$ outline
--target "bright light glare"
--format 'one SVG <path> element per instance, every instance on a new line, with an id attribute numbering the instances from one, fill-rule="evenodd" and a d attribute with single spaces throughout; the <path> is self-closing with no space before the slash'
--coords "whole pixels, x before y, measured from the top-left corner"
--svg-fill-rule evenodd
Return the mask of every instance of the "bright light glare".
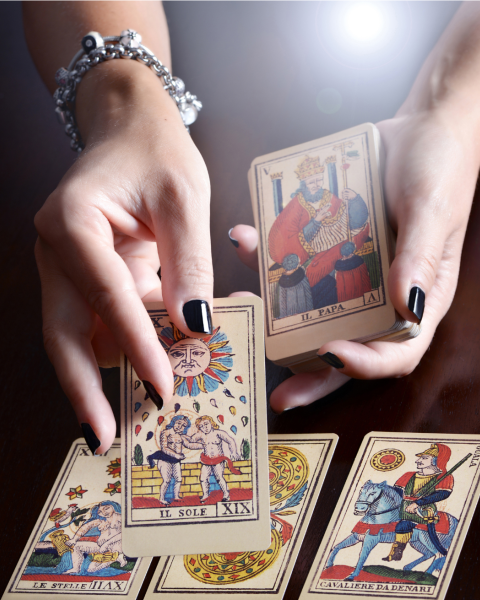
<path id="1" fill-rule="evenodd" d="M 360 2 L 349 8 L 345 16 L 346 21 L 345 25 L 348 35 L 355 40 L 359 42 L 366 42 L 373 41 L 381 32 L 384 24 L 381 12 L 378 7 L 371 3 Z"/>

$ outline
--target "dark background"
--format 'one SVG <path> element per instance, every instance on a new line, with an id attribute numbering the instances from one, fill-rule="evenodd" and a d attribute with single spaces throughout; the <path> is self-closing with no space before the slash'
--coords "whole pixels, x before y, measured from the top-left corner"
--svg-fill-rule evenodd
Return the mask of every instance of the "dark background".
<path id="1" fill-rule="evenodd" d="M 386 40 L 363 51 L 341 36 L 331 3 L 301 2 L 166 2 L 176 74 L 185 79 L 188 88 L 204 102 L 204 109 L 191 132 L 206 161 L 212 181 L 212 240 L 216 298 L 242 289 L 259 293 L 258 276 L 239 263 L 226 234 L 238 222 L 253 224 L 246 174 L 254 157 L 315 138 L 367 121 L 375 122 L 392 116 L 405 98 L 421 65 L 458 6 L 455 2 L 388 3 L 390 29 Z M 40 288 L 33 255 L 35 232 L 32 218 L 75 158 L 55 117 L 53 102 L 37 74 L 24 42 L 19 2 L 1 2 L 2 54 L 0 65 L 0 205 L 0 308 L 1 472 L 0 591 L 5 588 L 73 440 L 82 434 L 42 347 Z M 480 264 L 480 209 L 475 201 L 464 248 L 459 283 L 454 302 L 417 370 L 409 376 L 399 380 L 353 381 L 320 402 L 277 416 L 269 411 L 270 433 L 335 432 L 341 437 L 285 597 L 296 600 L 364 434 L 372 430 L 441 433 L 480 433 L 479 398 Z M 479 598 L 480 576 L 479 565 L 480 513 L 476 512 L 446 598 L 452 600 Z M 119 372 L 104 371 L 104 386 L 119 422 Z M 269 392 L 289 373 L 267 362 L 267 378 Z M 324 89 L 341 103 L 337 111 L 329 114 L 321 100 Z"/>

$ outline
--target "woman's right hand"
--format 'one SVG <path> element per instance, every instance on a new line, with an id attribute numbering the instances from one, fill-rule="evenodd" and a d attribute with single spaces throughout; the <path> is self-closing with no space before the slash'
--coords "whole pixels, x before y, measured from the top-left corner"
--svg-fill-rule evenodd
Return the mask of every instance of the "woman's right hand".
<path id="1" fill-rule="evenodd" d="M 112 410 L 102 390 L 102 382 L 97 364 L 106 367 L 118 365 L 121 351 L 126 355 L 157 405 L 170 400 L 173 392 L 172 370 L 143 302 L 163 300 L 174 324 L 188 336 L 199 337 L 210 331 L 209 312 L 213 294 L 213 280 L 209 226 L 209 178 L 204 162 L 183 124 L 177 107 L 152 71 L 133 61 L 114 60 L 96 67 L 81 82 L 77 99 L 77 117 L 86 148 L 35 217 L 35 223 L 39 236 L 36 248 L 36 258 L 42 285 L 43 327 L 45 346 L 63 389 L 71 402 L 93 453 L 103 453 L 111 446 L 116 430 Z M 160 263 L 162 282 L 157 275 Z"/>
<path id="2" fill-rule="evenodd" d="M 456 118 L 455 107 L 447 106 L 417 113 L 403 114 L 377 124 L 386 150 L 385 169 L 385 194 L 391 227 L 397 234 L 396 255 L 391 265 L 388 280 L 389 295 L 396 310 L 407 322 L 422 322 L 422 332 L 418 337 L 399 343 L 375 341 L 362 344 L 341 339 L 326 342 L 318 351 L 319 358 L 330 366 L 320 371 L 295 375 L 282 383 L 271 395 L 270 402 L 274 411 L 279 412 L 316 401 L 342 386 L 351 378 L 370 379 L 405 376 L 413 371 L 430 345 L 437 326 L 449 308 L 456 289 L 462 249 L 480 164 L 480 152 L 469 121 Z M 231 235 L 238 243 L 237 255 L 247 265 L 258 269 L 257 254 L 258 234 L 252 227 L 238 225 L 231 230 Z M 422 302 L 411 304 L 412 290 L 425 297 L 425 312 Z"/>

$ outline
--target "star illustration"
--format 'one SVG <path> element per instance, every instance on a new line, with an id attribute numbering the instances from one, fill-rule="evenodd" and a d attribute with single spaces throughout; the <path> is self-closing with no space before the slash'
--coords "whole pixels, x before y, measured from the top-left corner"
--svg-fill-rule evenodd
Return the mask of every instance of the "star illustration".
<path id="1" fill-rule="evenodd" d="M 121 473 L 121 458 L 117 458 L 111 461 L 110 460 L 110 465 L 108 465 L 107 470 L 108 474 L 113 476 L 113 478 L 120 477 Z"/>
<path id="2" fill-rule="evenodd" d="M 87 492 L 89 490 L 84 490 L 81 485 L 80 485 L 75 488 L 70 488 L 70 491 L 66 494 L 70 499 L 71 500 L 78 498 L 82 499 L 83 498 L 83 494 Z"/>
<path id="3" fill-rule="evenodd" d="M 121 482 L 119 481 L 114 484 L 113 483 L 109 483 L 107 487 L 104 491 L 104 493 L 108 493 L 112 496 L 116 494 L 117 493 L 121 493 Z"/>

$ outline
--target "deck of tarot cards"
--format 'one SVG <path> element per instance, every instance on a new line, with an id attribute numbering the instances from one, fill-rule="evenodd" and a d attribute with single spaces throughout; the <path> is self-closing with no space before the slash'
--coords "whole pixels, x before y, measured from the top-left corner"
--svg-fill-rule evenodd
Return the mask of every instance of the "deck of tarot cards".
<path id="1" fill-rule="evenodd" d="M 317 350 L 326 342 L 337 339 L 365 342 L 374 340 L 401 341 L 417 336 L 421 326 L 403 320 L 396 311 L 388 295 L 387 283 L 389 268 L 394 256 L 394 238 L 387 221 L 381 178 L 382 149 L 379 132 L 374 125 L 367 123 L 342 132 L 254 159 L 248 175 L 256 227 L 259 233 L 259 266 L 262 296 L 265 308 L 266 355 L 277 364 L 291 368 L 294 372 L 315 371 L 327 366 L 317 357 Z"/>

